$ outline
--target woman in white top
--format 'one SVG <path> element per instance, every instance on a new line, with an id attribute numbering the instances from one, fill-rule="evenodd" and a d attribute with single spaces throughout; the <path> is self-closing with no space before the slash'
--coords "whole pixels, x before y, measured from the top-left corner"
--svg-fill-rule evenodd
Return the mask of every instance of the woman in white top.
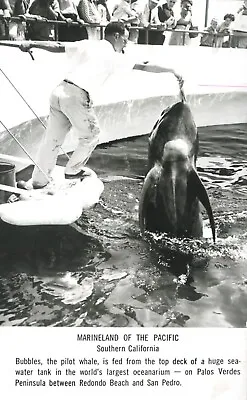
<path id="1" fill-rule="evenodd" d="M 97 0 L 97 8 L 100 14 L 101 19 L 101 23 L 103 24 L 107 24 L 111 19 L 111 17 L 108 8 L 107 4 L 107 0 Z"/>
<path id="2" fill-rule="evenodd" d="M 192 14 L 191 10 L 192 2 L 191 0 L 182 0 L 181 5 L 180 17 L 177 21 L 175 28 L 175 30 L 184 30 L 189 31 L 190 27 L 191 29 L 192 23 Z M 169 42 L 169 45 L 189 45 L 190 41 L 190 39 L 189 32 L 187 33 L 172 32 Z"/>
<path id="3" fill-rule="evenodd" d="M 133 10 L 131 8 L 131 0 L 122 0 L 114 9 L 112 15 L 112 21 L 116 21 L 120 20 L 124 22 L 130 23 L 135 21 L 136 23 L 137 19 L 137 13 Z"/>

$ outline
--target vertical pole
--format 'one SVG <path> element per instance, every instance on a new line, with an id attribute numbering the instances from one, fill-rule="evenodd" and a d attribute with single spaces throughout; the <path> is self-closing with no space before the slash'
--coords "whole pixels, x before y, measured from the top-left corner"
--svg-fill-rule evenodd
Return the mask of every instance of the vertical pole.
<path id="1" fill-rule="evenodd" d="M 5 27 L 5 39 L 8 40 L 10 39 L 9 34 L 9 24 L 10 20 L 5 19 L 4 21 Z"/>
<path id="2" fill-rule="evenodd" d="M 144 30 L 145 34 L 145 44 L 149 44 L 149 28 L 148 28 Z"/>
<path id="3" fill-rule="evenodd" d="M 100 26 L 100 40 L 103 40 L 104 38 L 104 27 Z"/>
<path id="4" fill-rule="evenodd" d="M 183 44 L 182 42 L 182 45 L 185 46 L 185 35 L 186 35 L 184 31 L 182 34 L 183 35 L 182 40 Z"/>
<path id="5" fill-rule="evenodd" d="M 54 37 L 55 35 L 54 40 L 57 41 L 59 40 L 58 30 L 58 26 L 59 26 L 56 22 L 54 26 L 54 33 L 55 33 Z"/>
<path id="6" fill-rule="evenodd" d="M 204 26 L 206 27 L 208 23 L 208 16 L 209 4 L 209 0 L 206 0 L 205 16 Z"/>

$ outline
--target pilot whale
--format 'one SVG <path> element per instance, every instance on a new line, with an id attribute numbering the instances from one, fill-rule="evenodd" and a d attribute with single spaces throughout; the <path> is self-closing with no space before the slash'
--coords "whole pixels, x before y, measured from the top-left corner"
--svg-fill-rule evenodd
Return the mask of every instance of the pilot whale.
<path id="1" fill-rule="evenodd" d="M 212 231 L 213 239 L 215 243 L 215 224 L 212 210 L 207 192 L 196 170 L 196 163 L 199 146 L 199 139 L 197 129 L 190 109 L 182 92 L 181 95 L 182 100 L 164 110 L 152 129 L 149 138 L 148 161 L 148 172 L 145 178 L 141 193 L 139 204 L 139 224 L 142 235 L 146 230 L 152 232 L 165 232 L 171 236 L 180 237 L 191 237 L 198 238 L 203 236 L 203 226 L 200 203 L 205 207 L 208 215 Z"/>

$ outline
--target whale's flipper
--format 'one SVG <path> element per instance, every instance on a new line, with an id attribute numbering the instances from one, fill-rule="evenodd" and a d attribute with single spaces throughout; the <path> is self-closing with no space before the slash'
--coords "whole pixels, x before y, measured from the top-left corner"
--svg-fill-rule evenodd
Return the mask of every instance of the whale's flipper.
<path id="1" fill-rule="evenodd" d="M 206 190 L 198 174 L 194 168 L 192 168 L 188 176 L 188 192 L 190 195 L 187 199 L 188 203 L 190 203 L 193 199 L 197 197 L 204 207 L 206 209 L 209 219 L 212 232 L 213 239 L 214 243 L 216 239 L 215 224 L 214 218 L 209 198 Z M 190 204 L 187 204 L 188 208 L 190 207 Z"/>
<path id="2" fill-rule="evenodd" d="M 148 173 L 144 181 L 144 183 L 142 189 L 141 196 L 139 202 L 139 224 L 142 236 L 144 234 L 146 227 L 147 223 L 146 219 L 148 212 L 148 206 L 151 204 L 155 204 L 156 202 L 157 188 L 157 183 L 160 179 L 161 169 L 156 166 L 155 165 Z"/>

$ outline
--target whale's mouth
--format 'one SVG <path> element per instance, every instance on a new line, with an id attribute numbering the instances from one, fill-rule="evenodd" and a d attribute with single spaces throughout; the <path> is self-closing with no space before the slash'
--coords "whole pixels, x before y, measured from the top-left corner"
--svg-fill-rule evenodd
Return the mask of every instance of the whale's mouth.
<path id="1" fill-rule="evenodd" d="M 170 234 L 177 236 L 181 230 L 183 231 L 186 208 L 187 190 L 187 184 L 188 174 L 191 168 L 191 164 L 189 157 L 190 149 L 188 143 L 184 140 L 179 138 L 168 142 L 165 144 L 163 153 L 162 162 L 161 175 L 160 179 L 162 182 L 163 189 L 160 194 L 163 205 L 167 211 L 167 214 L 169 222 L 169 228 Z"/>
<path id="2" fill-rule="evenodd" d="M 178 237 L 184 230 L 186 216 L 187 192 L 188 171 L 190 168 L 190 164 L 188 158 L 182 158 L 180 153 L 178 156 L 175 161 L 171 160 L 166 161 L 163 165 L 161 179 L 163 188 L 160 194 L 162 200 L 163 206 L 167 211 L 167 215 L 169 222 L 169 233 Z"/>

